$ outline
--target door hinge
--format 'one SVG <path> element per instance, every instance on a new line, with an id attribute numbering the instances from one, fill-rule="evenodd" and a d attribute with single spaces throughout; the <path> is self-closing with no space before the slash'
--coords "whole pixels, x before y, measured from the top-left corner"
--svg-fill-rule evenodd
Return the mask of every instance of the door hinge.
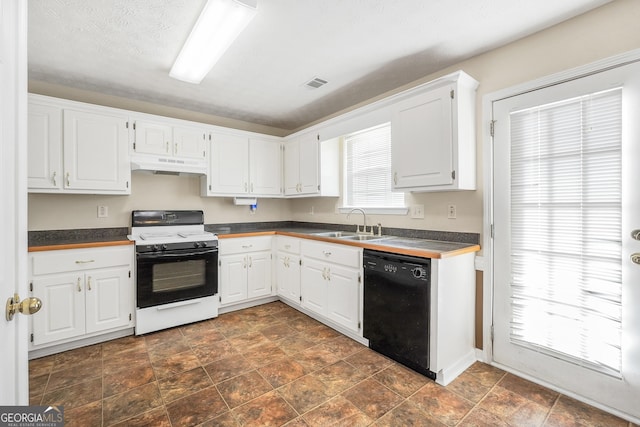
<path id="1" fill-rule="evenodd" d="M 493 137 L 495 136 L 495 120 L 491 120 L 490 123 L 490 136 Z"/>
<path id="2" fill-rule="evenodd" d="M 450 98 L 453 99 L 454 99 L 455 93 L 456 92 L 452 89 L 450 92 Z"/>
<path id="3" fill-rule="evenodd" d="M 456 174 L 455 170 L 451 172 L 451 176 L 454 181 L 456 178 Z"/>
<path id="4" fill-rule="evenodd" d="M 30 291 L 33 292 L 33 282 L 30 282 Z"/>
<path id="5" fill-rule="evenodd" d="M 34 340 L 34 335 L 32 332 L 30 335 L 30 342 L 32 342 L 33 344 Z"/>
<path id="6" fill-rule="evenodd" d="M 128 277 L 131 278 L 131 272 L 129 269 L 128 273 Z"/>

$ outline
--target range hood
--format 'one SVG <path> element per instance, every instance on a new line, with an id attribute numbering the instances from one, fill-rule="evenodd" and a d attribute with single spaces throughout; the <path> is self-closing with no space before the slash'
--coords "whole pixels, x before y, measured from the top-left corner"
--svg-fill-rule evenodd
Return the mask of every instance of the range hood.
<path id="1" fill-rule="evenodd" d="M 203 175 L 207 175 L 207 161 L 203 159 L 190 159 L 148 155 L 135 155 L 131 157 L 131 171 L 147 171 L 159 174 L 176 175 L 186 174 Z"/>

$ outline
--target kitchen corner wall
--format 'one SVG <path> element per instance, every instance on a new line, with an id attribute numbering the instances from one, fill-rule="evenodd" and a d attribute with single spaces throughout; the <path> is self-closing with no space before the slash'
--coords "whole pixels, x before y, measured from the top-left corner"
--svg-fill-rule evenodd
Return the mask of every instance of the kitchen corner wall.
<path id="1" fill-rule="evenodd" d="M 433 193 L 407 193 L 407 205 L 424 204 L 425 218 L 418 220 L 409 216 L 383 215 L 370 215 L 369 224 L 381 222 L 382 226 L 481 233 L 483 224 L 483 143 L 485 126 L 482 107 L 483 96 L 492 92 L 628 51 L 640 48 L 640 32 L 637 25 L 640 20 L 640 0 L 615 0 L 609 4 L 518 41 L 459 63 L 354 107 L 358 107 L 460 69 L 468 73 L 480 82 L 477 94 L 477 191 Z M 199 178 L 152 175 L 133 172 L 131 196 L 46 195 L 33 193 L 29 197 L 29 230 L 116 227 L 130 226 L 130 211 L 134 209 L 204 209 L 206 223 L 292 220 L 352 224 L 361 221 L 359 216 L 346 221 L 346 215 L 336 213 L 338 198 L 282 199 L 259 199 L 257 214 L 251 215 L 247 206 L 233 206 L 231 198 L 200 198 L 199 193 Z M 237 123 L 220 118 L 206 117 L 193 112 L 177 111 L 134 101 L 36 82 L 29 82 L 29 90 L 37 93 L 122 108 L 278 135 L 287 134 L 279 129 L 265 129 L 245 123 Z M 109 218 L 97 218 L 97 205 L 109 206 Z M 447 219 L 448 204 L 456 204 L 457 219 Z"/>
<path id="2" fill-rule="evenodd" d="M 29 194 L 28 219 L 29 231 L 69 229 L 127 227 L 131 225 L 131 211 L 138 209 L 165 209 L 169 210 L 190 209 L 202 209 L 205 213 L 205 223 L 221 223 L 288 220 L 290 216 L 289 200 L 279 199 L 259 199 L 257 211 L 252 215 L 248 206 L 235 206 L 232 198 L 222 198 L 200 197 L 200 178 L 196 176 L 180 176 L 156 175 L 146 172 L 132 172 L 132 190 L 130 196 L 113 196 L 61 194 Z M 97 206 L 108 206 L 108 218 L 97 218 Z"/>

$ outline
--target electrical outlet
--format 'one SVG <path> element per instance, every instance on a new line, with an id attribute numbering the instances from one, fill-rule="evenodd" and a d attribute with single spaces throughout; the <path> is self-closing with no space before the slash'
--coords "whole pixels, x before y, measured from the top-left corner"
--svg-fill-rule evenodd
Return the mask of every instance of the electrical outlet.
<path id="1" fill-rule="evenodd" d="M 411 218 L 416 219 L 424 219 L 424 205 L 413 205 L 411 208 Z"/>
<path id="2" fill-rule="evenodd" d="M 456 209 L 456 205 L 451 204 L 449 205 L 448 206 L 448 218 L 451 219 L 456 219 L 457 215 Z"/>
<path id="3" fill-rule="evenodd" d="M 108 206 L 99 206 L 101 205 L 97 206 L 97 217 L 100 218 L 107 218 L 108 216 Z"/>

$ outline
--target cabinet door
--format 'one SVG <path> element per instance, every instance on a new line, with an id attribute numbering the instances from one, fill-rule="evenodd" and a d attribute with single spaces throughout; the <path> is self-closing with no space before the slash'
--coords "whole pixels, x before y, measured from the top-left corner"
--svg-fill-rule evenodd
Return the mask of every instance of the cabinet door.
<path id="1" fill-rule="evenodd" d="M 194 127 L 173 127 L 173 140 L 174 144 L 173 149 L 173 154 L 178 157 L 198 159 L 202 160 L 206 158 L 206 139 L 207 135 L 205 129 Z"/>
<path id="2" fill-rule="evenodd" d="M 300 141 L 299 169 L 300 179 L 300 194 L 313 194 L 319 192 L 319 144 L 316 138 L 316 134 L 314 134 L 305 138 Z"/>
<path id="3" fill-rule="evenodd" d="M 85 334 L 85 305 L 84 278 L 81 274 L 69 274 L 45 276 L 33 280 L 33 295 L 41 299 L 43 304 L 41 310 L 31 317 L 33 329 L 33 344 L 38 345 L 79 336 Z"/>
<path id="4" fill-rule="evenodd" d="M 63 176 L 62 171 L 62 112 L 61 108 L 44 105 L 29 103 L 28 108 L 28 184 L 29 190 L 35 189 L 58 190 L 62 189 Z"/>
<path id="5" fill-rule="evenodd" d="M 173 148 L 171 147 L 172 135 L 172 130 L 171 126 L 164 124 L 138 120 L 134 123 L 134 151 L 137 153 L 142 153 L 164 155 L 170 155 Z"/>
<path id="6" fill-rule="evenodd" d="M 116 267 L 118 268 L 101 269 L 88 272 L 85 275 L 86 332 L 91 333 L 126 326 L 130 323 L 133 310 L 133 284 L 129 276 L 129 267 Z"/>
<path id="7" fill-rule="evenodd" d="M 399 103 L 394 109 L 391 126 L 392 134 L 392 168 L 394 188 L 398 189 L 406 188 L 453 184 L 452 173 L 454 169 L 453 161 L 452 116 L 452 103 L 451 92 L 456 85 L 448 85 L 428 92 Z"/>
<path id="8" fill-rule="evenodd" d="M 114 114 L 102 114 L 69 110 L 64 110 L 64 189 L 130 193 L 129 185 L 130 177 L 130 164 L 128 160 L 128 140 L 127 117 Z"/>
<path id="9" fill-rule="evenodd" d="M 299 182 L 300 166 L 300 146 L 299 141 L 293 141 L 284 145 L 284 152 L 283 156 L 284 164 L 284 191 L 285 195 L 294 195 L 299 194 L 299 188 L 300 180 Z"/>
<path id="10" fill-rule="evenodd" d="M 310 259 L 304 258 L 301 270 L 301 286 L 302 306 L 323 316 L 327 316 L 327 264 Z"/>
<path id="11" fill-rule="evenodd" d="M 279 251 L 277 259 L 277 265 L 276 278 L 278 286 L 278 295 L 289 300 L 294 303 L 300 304 L 300 276 L 301 272 L 300 263 L 300 259 L 298 256 L 289 254 Z"/>
<path id="12" fill-rule="evenodd" d="M 211 144 L 210 193 L 239 195 L 248 193 L 249 189 L 249 177 L 248 164 L 249 152 L 248 139 L 240 136 L 223 134 L 213 134 Z"/>
<path id="13" fill-rule="evenodd" d="M 248 266 L 248 276 L 247 280 L 248 284 L 248 298 L 267 296 L 272 293 L 272 264 L 271 251 L 263 251 L 259 252 L 251 252 L 247 254 Z"/>
<path id="14" fill-rule="evenodd" d="M 351 330 L 358 332 L 359 314 L 360 276 L 360 272 L 354 269 L 346 268 L 334 265 L 330 265 L 328 274 L 327 309 L 327 316 L 335 322 L 346 327 Z"/>
<path id="15" fill-rule="evenodd" d="M 250 139 L 249 144 L 249 171 L 250 181 L 249 190 L 251 194 L 260 195 L 280 195 L 282 192 L 282 162 L 281 145 L 279 141 Z"/>
<path id="16" fill-rule="evenodd" d="M 220 273 L 219 287 L 220 295 L 222 304 L 227 304 L 247 300 L 247 258 L 245 254 L 239 254 L 237 255 L 231 255 L 219 256 L 220 264 L 219 275 Z"/>

